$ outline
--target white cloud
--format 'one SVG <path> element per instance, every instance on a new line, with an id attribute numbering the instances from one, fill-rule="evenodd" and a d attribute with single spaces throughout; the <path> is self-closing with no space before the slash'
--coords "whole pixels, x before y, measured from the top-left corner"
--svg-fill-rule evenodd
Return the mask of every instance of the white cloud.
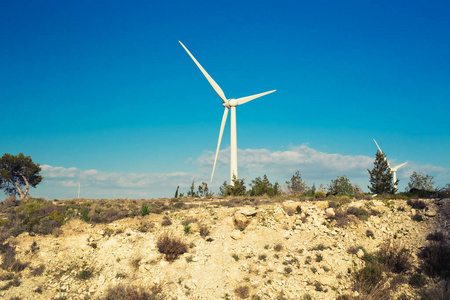
<path id="1" fill-rule="evenodd" d="M 180 191 L 185 193 L 195 177 L 197 183 L 207 181 L 212 191 L 217 192 L 220 184 L 225 180 L 229 181 L 229 148 L 220 151 L 213 184 L 209 183 L 214 157 L 213 151 L 206 151 L 195 160 L 189 160 L 189 168 L 193 168 L 191 172 L 155 173 L 135 173 L 105 172 L 93 169 L 84 170 L 73 167 L 66 168 L 47 165 L 41 165 L 44 182 L 38 186 L 37 191 L 43 191 L 45 198 L 76 198 L 78 183 L 81 183 L 81 196 L 88 198 L 135 198 L 168 197 L 172 196 L 177 186 L 180 186 Z M 303 178 L 311 184 L 315 182 L 316 186 L 322 184 L 327 185 L 330 181 L 338 176 L 345 175 L 354 183 L 359 184 L 363 189 L 367 188 L 369 177 L 367 170 L 372 168 L 374 158 L 362 155 L 347 155 L 318 151 L 305 144 L 298 146 L 293 146 L 283 151 L 271 151 L 267 149 L 238 149 L 239 177 L 244 178 L 248 185 L 254 178 L 267 174 L 271 181 L 277 181 L 282 184 L 292 176 L 299 169 Z M 418 165 L 410 162 L 399 170 L 397 175 L 400 180 L 399 190 L 403 190 L 406 186 L 413 171 L 422 171 L 434 177 L 438 187 L 450 182 L 450 170 L 442 167 L 430 165 Z M 395 164 L 395 160 L 391 160 L 391 164 Z"/>
<path id="2" fill-rule="evenodd" d="M 321 152 L 305 145 L 291 147 L 288 151 L 276 151 L 272 152 L 266 149 L 252 149 L 238 150 L 239 169 L 251 169 L 261 171 L 267 171 L 271 170 L 279 173 L 285 171 L 291 172 L 299 169 L 303 173 L 321 174 L 325 176 L 339 172 L 344 173 L 360 174 L 364 172 L 369 168 L 373 162 L 373 158 L 361 155 L 355 156 Z M 198 162 L 201 165 L 211 167 L 214 159 L 214 153 L 210 152 L 206 152 L 199 157 Z M 220 151 L 218 161 L 221 164 L 229 164 L 229 148 Z"/>
<path id="3" fill-rule="evenodd" d="M 312 148 L 305 144 L 298 146 L 293 146 L 284 151 L 271 151 L 267 149 L 238 149 L 239 173 L 239 177 L 246 178 L 247 183 L 258 176 L 267 175 L 272 182 L 277 180 L 282 183 L 289 179 L 296 170 L 300 170 L 302 177 L 310 183 L 322 184 L 327 185 L 330 181 L 338 176 L 345 175 L 354 183 L 358 184 L 365 190 L 369 182 L 369 175 L 366 169 L 372 169 L 373 165 L 374 157 L 359 155 L 346 155 L 335 153 L 322 152 Z M 443 186 L 443 183 L 450 182 L 450 170 L 438 166 L 428 165 L 418 165 L 411 162 L 404 167 L 398 170 L 397 176 L 400 180 L 399 190 L 403 190 L 409 181 L 409 177 L 413 171 L 422 171 L 435 177 L 436 184 Z M 229 155 L 230 149 L 228 148 L 220 151 L 215 176 L 229 181 Z M 199 165 L 210 172 L 214 159 L 214 153 L 211 151 L 205 151 L 197 160 Z M 395 160 L 391 160 L 391 165 L 396 165 Z"/>
<path id="4" fill-rule="evenodd" d="M 88 170 L 83 170 L 73 167 L 68 168 L 60 167 L 55 167 L 48 165 L 41 165 L 41 173 L 44 177 L 44 183 L 41 187 L 48 186 L 46 193 L 53 195 L 50 190 L 55 188 L 60 189 L 70 187 L 77 187 L 80 182 L 85 197 L 95 197 L 89 195 L 101 195 L 102 192 L 104 197 L 111 197 L 112 190 L 114 195 L 126 195 L 130 198 L 153 195 L 157 195 L 162 198 L 161 191 L 166 191 L 166 196 L 169 189 L 172 192 L 179 184 L 181 188 L 187 186 L 194 176 L 190 173 L 183 172 L 139 174 L 133 173 L 107 172 L 92 169 Z"/>

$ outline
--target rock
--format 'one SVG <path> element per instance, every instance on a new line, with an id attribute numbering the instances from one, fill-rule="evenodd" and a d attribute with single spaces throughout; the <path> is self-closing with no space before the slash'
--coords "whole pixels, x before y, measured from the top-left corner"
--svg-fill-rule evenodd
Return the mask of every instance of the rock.
<path id="1" fill-rule="evenodd" d="M 288 216 L 284 210 L 279 208 L 274 212 L 273 216 L 276 221 L 280 223 L 281 223 L 287 219 L 288 217 Z"/>
<path id="2" fill-rule="evenodd" d="M 364 256 L 364 251 L 361 249 L 360 248 L 356 254 L 358 258 L 363 258 Z"/>
<path id="3" fill-rule="evenodd" d="M 326 217 L 329 218 L 333 218 L 335 215 L 334 209 L 332 208 L 327 208 L 325 211 Z"/>
<path id="4" fill-rule="evenodd" d="M 190 226 L 189 231 L 190 233 L 194 233 L 199 232 L 200 228 L 199 230 L 199 224 L 197 223 L 190 223 L 189 226 Z"/>
<path id="5" fill-rule="evenodd" d="M 239 240 L 242 239 L 242 233 L 240 231 L 236 230 L 235 230 L 231 232 L 230 237 L 235 240 Z"/>
<path id="6" fill-rule="evenodd" d="M 322 210 L 326 209 L 326 207 L 327 209 L 329 205 L 327 201 L 317 201 L 316 204 L 317 209 Z"/>
<path id="7" fill-rule="evenodd" d="M 296 213 L 297 211 L 297 207 L 299 207 L 301 208 L 300 202 L 296 202 L 291 200 L 289 200 L 282 203 L 282 206 L 284 210 L 288 215 L 292 215 Z"/>
<path id="8" fill-rule="evenodd" d="M 431 209 L 427 211 L 426 210 L 425 215 L 428 217 L 435 217 L 437 213 L 435 210 Z"/>
<path id="9" fill-rule="evenodd" d="M 252 207 L 244 207 L 234 213 L 233 220 L 234 224 L 239 228 L 241 229 L 245 229 L 252 221 L 257 215 L 257 210 Z"/>

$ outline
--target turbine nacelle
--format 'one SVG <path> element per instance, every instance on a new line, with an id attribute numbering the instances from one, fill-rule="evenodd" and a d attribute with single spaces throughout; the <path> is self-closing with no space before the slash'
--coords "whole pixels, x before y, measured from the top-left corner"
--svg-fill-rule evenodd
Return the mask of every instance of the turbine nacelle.
<path id="1" fill-rule="evenodd" d="M 235 106 L 239 105 L 238 101 L 235 99 L 229 99 L 223 103 L 222 106 L 226 108 L 237 107 Z"/>

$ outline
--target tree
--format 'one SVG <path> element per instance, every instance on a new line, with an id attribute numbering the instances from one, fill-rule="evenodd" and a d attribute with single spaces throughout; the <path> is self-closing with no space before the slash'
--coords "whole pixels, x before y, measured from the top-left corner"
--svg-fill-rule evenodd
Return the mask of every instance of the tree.
<path id="1" fill-rule="evenodd" d="M 354 187 L 351 183 L 349 179 L 344 175 L 342 176 L 338 176 L 336 179 L 332 180 L 328 186 L 328 192 L 332 194 L 342 194 L 353 195 L 357 192 L 356 191 Z"/>
<path id="2" fill-rule="evenodd" d="M 178 198 L 179 187 L 178 185 L 174 196 L 175 199 Z"/>
<path id="3" fill-rule="evenodd" d="M 0 189 L 9 195 L 18 195 L 22 201 L 28 194 L 30 186 L 35 187 L 42 181 L 43 177 L 38 174 L 41 170 L 40 165 L 33 162 L 30 156 L 25 156 L 21 153 L 15 156 L 10 154 L 4 154 L 0 159 Z"/>
<path id="4" fill-rule="evenodd" d="M 195 178 L 194 178 L 190 188 L 188 192 L 187 191 L 187 196 L 190 197 L 197 197 L 197 195 L 195 191 Z"/>
<path id="5" fill-rule="evenodd" d="M 393 176 L 389 167 L 384 153 L 377 151 L 376 156 L 374 162 L 374 166 L 372 170 L 368 170 L 370 177 L 369 181 L 371 185 L 368 187 L 372 193 L 377 194 L 395 194 L 396 192 L 393 181 Z"/>
<path id="6" fill-rule="evenodd" d="M 220 190 L 219 195 L 226 197 L 229 196 L 241 196 L 246 195 L 246 188 L 244 183 L 244 179 L 237 179 L 235 174 L 234 176 L 233 174 L 233 185 L 228 185 L 226 180 L 223 184 L 219 189 Z"/>
<path id="7" fill-rule="evenodd" d="M 433 191 L 434 189 L 433 184 L 434 186 L 435 182 L 433 182 L 434 177 L 426 174 L 423 172 L 418 173 L 414 171 L 410 177 L 410 181 L 408 184 L 408 188 L 407 186 L 406 191 L 411 191 L 411 189 L 415 189 L 423 191 Z"/>
<path id="8" fill-rule="evenodd" d="M 307 182 L 302 180 L 299 170 L 298 169 L 294 175 L 293 175 L 289 181 L 286 181 L 288 192 L 289 194 L 300 195 L 304 193 L 308 188 L 307 186 Z"/>
<path id="9" fill-rule="evenodd" d="M 198 190 L 197 195 L 200 197 L 206 197 L 206 198 L 210 196 L 212 194 L 209 191 L 209 189 L 207 183 L 203 182 L 198 186 Z"/>
<path id="10" fill-rule="evenodd" d="M 274 196 L 281 194 L 280 190 L 278 182 L 277 182 L 273 185 L 268 179 L 267 175 L 263 175 L 263 178 L 259 177 L 255 178 L 250 185 L 251 189 L 248 193 L 252 196 L 260 196 L 266 194 L 271 197 Z"/>

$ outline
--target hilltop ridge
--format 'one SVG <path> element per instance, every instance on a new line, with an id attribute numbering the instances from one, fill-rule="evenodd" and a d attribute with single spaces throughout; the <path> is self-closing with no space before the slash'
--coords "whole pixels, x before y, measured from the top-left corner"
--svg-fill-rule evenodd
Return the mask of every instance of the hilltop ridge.
<path id="1" fill-rule="evenodd" d="M 265 197 L 257 199 L 242 198 L 177 201 L 169 199 L 145 200 L 84 200 L 54 201 L 30 200 L 17 206 L 2 205 L 3 254 L 0 275 L 1 297 L 6 299 L 122 299 L 133 295 L 137 299 L 352 299 L 376 297 L 383 299 L 415 299 L 443 282 L 447 275 L 427 276 L 420 252 L 430 244 L 429 234 L 440 232 L 447 238 L 450 209 L 449 199 L 396 200 L 380 199 L 353 200 L 333 196 L 326 201 L 300 201 L 296 198 L 285 198 L 278 202 Z M 62 226 L 53 228 L 52 234 L 37 234 L 32 230 L 24 231 L 16 236 L 4 236 L 14 221 L 10 220 L 13 213 L 33 216 L 40 215 L 38 230 L 44 231 L 41 223 L 44 218 L 61 221 Z M 397 258 L 402 270 L 392 269 L 385 257 Z M 172 253 L 161 253 L 168 242 L 176 242 L 167 247 L 185 246 Z M 362 272 L 368 266 L 374 267 L 375 279 Z M 372 287 L 365 280 L 378 280 Z M 96 215 L 105 219 L 93 220 Z M 424 281 L 416 284 L 413 278 Z M 424 205 L 414 208 L 416 202 Z M 163 236 L 169 239 L 161 242 Z"/>

